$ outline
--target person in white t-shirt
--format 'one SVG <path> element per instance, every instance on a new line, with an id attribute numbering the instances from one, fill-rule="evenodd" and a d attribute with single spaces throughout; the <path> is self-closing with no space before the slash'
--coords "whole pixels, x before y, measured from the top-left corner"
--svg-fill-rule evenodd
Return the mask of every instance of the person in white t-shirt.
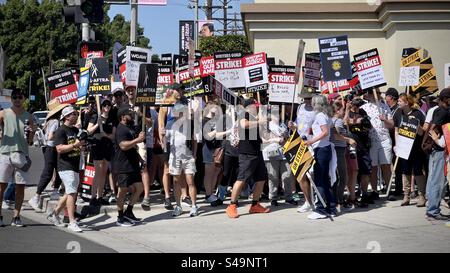
<path id="1" fill-rule="evenodd" d="M 315 163 L 313 167 L 314 169 L 314 182 L 319 192 L 326 204 L 326 209 L 321 202 L 317 202 L 315 211 L 312 214 L 308 215 L 308 219 L 322 219 L 327 217 L 327 215 L 336 215 L 336 204 L 329 175 L 330 163 L 332 159 L 332 150 L 333 148 L 330 141 L 330 129 L 332 125 L 332 111 L 325 96 L 318 95 L 313 97 L 312 104 L 315 113 L 315 117 L 311 125 L 312 131 L 312 137 L 305 142 L 306 145 L 311 146 L 314 151 L 314 155 Z"/>
<path id="2" fill-rule="evenodd" d="M 377 191 L 378 166 L 380 166 L 382 171 L 384 181 L 387 185 L 391 176 L 392 148 L 392 141 L 389 132 L 389 128 L 393 128 L 394 124 L 391 111 L 389 107 L 386 103 L 379 101 L 378 106 L 372 91 L 370 91 L 363 97 L 369 102 L 360 107 L 369 115 L 372 127 L 370 132 L 371 140 L 370 156 L 372 165 L 371 176 L 371 186 L 372 190 L 371 199 L 375 200 L 379 199 L 379 195 Z"/>
<path id="3" fill-rule="evenodd" d="M 305 92 L 299 95 L 304 99 L 304 103 L 300 105 L 297 109 L 297 117 L 295 123 L 290 121 L 288 125 L 291 130 L 297 130 L 300 136 L 310 139 L 312 134 L 311 130 L 311 126 L 315 116 L 315 113 L 311 103 L 313 94 Z M 311 187 L 309 182 L 306 176 L 301 178 L 299 183 L 302 191 L 306 199 L 303 205 L 298 207 L 297 211 L 300 213 L 311 211 L 311 201 L 312 203 L 311 194 Z"/>

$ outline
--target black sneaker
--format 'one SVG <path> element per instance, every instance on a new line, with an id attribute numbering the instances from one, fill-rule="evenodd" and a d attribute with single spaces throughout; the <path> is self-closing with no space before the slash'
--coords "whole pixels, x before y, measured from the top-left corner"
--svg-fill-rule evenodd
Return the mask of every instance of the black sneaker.
<path id="1" fill-rule="evenodd" d="M 134 226 L 134 223 L 130 221 L 124 217 L 118 217 L 116 223 L 117 226 L 128 227 Z"/>
<path id="2" fill-rule="evenodd" d="M 181 202 L 187 205 L 187 206 L 191 206 L 192 205 L 192 201 L 191 201 L 190 197 L 187 196 L 183 198 Z"/>
<path id="3" fill-rule="evenodd" d="M 98 205 L 102 205 L 107 206 L 111 204 L 106 200 L 103 198 L 101 198 L 97 200 Z"/>
<path id="4" fill-rule="evenodd" d="M 372 192 L 370 196 L 372 199 L 373 200 L 379 200 L 380 198 L 379 197 L 379 193 L 377 192 Z"/>
<path id="5" fill-rule="evenodd" d="M 170 198 L 165 198 L 164 204 L 164 208 L 167 210 L 172 210 L 170 211 L 174 210 L 174 208 L 172 204 L 171 203 Z"/>
<path id="6" fill-rule="evenodd" d="M 374 204 L 374 202 L 372 198 L 367 194 L 363 194 L 361 198 L 361 203 L 372 204 Z"/>
<path id="7" fill-rule="evenodd" d="M 278 206 L 279 205 L 277 200 L 271 200 L 271 206 Z"/>
<path id="8" fill-rule="evenodd" d="M 89 201 L 89 205 L 94 207 L 99 205 L 99 201 L 95 198 L 93 198 Z"/>
<path id="9" fill-rule="evenodd" d="M 0 216 L 0 227 L 4 227 L 3 216 Z"/>
<path id="10" fill-rule="evenodd" d="M 25 226 L 22 222 L 20 218 L 21 217 L 13 217 L 11 224 L 11 226 L 21 227 L 25 227 Z"/>
<path id="11" fill-rule="evenodd" d="M 298 201 L 297 201 L 293 199 L 289 199 L 285 201 L 285 202 L 290 204 L 296 206 L 298 205 Z"/>
<path id="12" fill-rule="evenodd" d="M 135 216 L 132 211 L 128 212 L 129 211 L 125 211 L 123 217 L 124 215 L 124 218 L 135 224 L 141 222 L 141 219 L 136 217 Z"/>
<path id="13" fill-rule="evenodd" d="M 388 197 L 388 201 L 396 201 L 397 199 L 394 194 L 390 194 Z"/>
<path id="14" fill-rule="evenodd" d="M 446 221 L 450 220 L 449 215 L 438 214 L 436 215 L 428 214 L 427 212 L 426 217 L 429 220 L 435 220 Z"/>
<path id="15" fill-rule="evenodd" d="M 223 202 L 219 197 L 218 199 L 210 203 L 211 206 L 214 207 L 219 206 L 223 204 Z"/>

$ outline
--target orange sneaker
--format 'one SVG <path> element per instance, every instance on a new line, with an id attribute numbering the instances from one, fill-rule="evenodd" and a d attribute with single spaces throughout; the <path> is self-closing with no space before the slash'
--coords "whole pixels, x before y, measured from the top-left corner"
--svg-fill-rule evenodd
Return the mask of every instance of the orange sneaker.
<path id="1" fill-rule="evenodd" d="M 259 202 L 257 204 L 253 206 L 253 204 L 250 208 L 249 213 L 266 213 L 270 212 L 270 209 L 268 208 L 263 207 Z"/>
<path id="2" fill-rule="evenodd" d="M 226 214 L 231 218 L 238 218 L 239 216 L 237 210 L 237 205 L 235 204 L 231 204 L 227 207 L 226 212 Z"/>

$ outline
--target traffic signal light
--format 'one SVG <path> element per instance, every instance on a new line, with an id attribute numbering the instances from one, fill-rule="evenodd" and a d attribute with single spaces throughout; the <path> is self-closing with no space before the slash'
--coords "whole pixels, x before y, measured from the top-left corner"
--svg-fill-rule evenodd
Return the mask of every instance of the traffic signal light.
<path id="1" fill-rule="evenodd" d="M 65 0 L 64 3 L 63 11 L 65 22 L 86 23 L 102 23 L 104 15 L 103 12 L 103 8 L 104 0 Z"/>

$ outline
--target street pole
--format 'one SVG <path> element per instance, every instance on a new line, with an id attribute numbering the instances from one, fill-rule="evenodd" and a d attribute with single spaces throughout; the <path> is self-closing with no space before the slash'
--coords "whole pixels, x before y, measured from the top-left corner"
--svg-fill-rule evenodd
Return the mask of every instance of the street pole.
<path id="1" fill-rule="evenodd" d="M 130 36 L 130 42 L 131 44 L 136 43 L 137 26 L 138 14 L 138 9 L 137 0 L 131 0 L 131 17 Z"/>
<path id="2" fill-rule="evenodd" d="M 195 24 L 194 28 L 195 38 L 195 48 L 197 51 L 198 47 L 198 31 L 199 33 L 198 24 L 198 0 L 195 0 Z"/>
<path id="3" fill-rule="evenodd" d="M 82 23 L 82 41 L 89 41 L 90 33 L 89 27 L 89 23 Z"/>

